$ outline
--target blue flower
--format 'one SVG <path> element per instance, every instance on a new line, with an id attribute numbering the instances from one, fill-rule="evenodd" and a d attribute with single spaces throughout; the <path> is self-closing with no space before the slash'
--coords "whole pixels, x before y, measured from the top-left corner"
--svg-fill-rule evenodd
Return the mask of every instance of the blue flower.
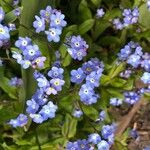
<path id="1" fill-rule="evenodd" d="M 55 113 L 58 108 L 57 106 L 53 104 L 54 103 L 50 101 L 49 103 L 48 101 L 48 104 L 43 106 L 39 113 L 42 117 L 44 119 L 42 120 L 47 120 L 49 118 L 54 118 L 55 117 Z"/>
<path id="2" fill-rule="evenodd" d="M 31 60 L 33 60 L 40 56 L 41 56 L 41 52 L 39 51 L 39 47 L 36 45 L 31 46 L 33 45 L 29 45 L 29 47 L 28 45 L 24 51 L 23 50 L 23 54 L 25 58 L 25 59 L 33 61 Z"/>
<path id="3" fill-rule="evenodd" d="M 13 6 L 14 6 L 18 5 L 20 0 L 13 0 Z"/>
<path id="4" fill-rule="evenodd" d="M 125 101 L 124 99 L 124 101 L 129 104 L 133 105 L 134 104 L 138 101 L 139 101 L 140 97 L 141 96 L 137 93 L 132 91 L 128 92 L 124 92 Z"/>
<path id="5" fill-rule="evenodd" d="M 58 78 L 54 78 L 56 79 L 51 79 L 50 82 L 53 88 L 54 86 L 55 90 L 60 91 L 62 90 L 62 86 L 64 85 L 65 81 Z"/>
<path id="6" fill-rule="evenodd" d="M 67 40 L 67 43 L 66 44 L 68 48 L 67 50 L 69 54 L 70 54 L 73 59 L 82 60 L 84 56 L 85 57 L 87 54 L 87 50 L 89 46 L 85 43 L 87 42 L 83 40 L 85 39 L 82 39 L 80 35 L 76 36 L 69 37 Z"/>
<path id="7" fill-rule="evenodd" d="M 44 18 L 41 18 L 37 16 L 35 16 L 36 20 L 33 22 L 33 26 L 36 30 L 37 33 L 41 33 L 40 32 L 45 30 L 45 22 Z"/>
<path id="8" fill-rule="evenodd" d="M 19 39 L 15 42 L 15 46 L 22 50 L 22 51 L 26 49 L 27 46 L 31 44 L 31 39 L 27 37 L 23 38 L 24 37 L 19 37 Z"/>
<path id="9" fill-rule="evenodd" d="M 124 28 L 124 24 L 121 22 L 119 18 L 117 18 L 113 20 L 113 24 L 116 29 L 118 30 L 122 30 Z"/>
<path id="10" fill-rule="evenodd" d="M 15 16 L 20 16 L 21 12 L 21 8 L 17 7 L 19 8 L 14 9 L 13 12 Z"/>
<path id="11" fill-rule="evenodd" d="M 83 37 L 82 39 L 80 35 L 76 36 L 69 37 L 71 38 L 70 42 L 67 43 L 71 46 L 72 49 L 78 50 L 83 49 L 87 49 L 89 47 L 86 43 L 86 41 L 84 41 Z"/>
<path id="12" fill-rule="evenodd" d="M 36 79 L 38 82 L 38 87 L 43 88 L 41 87 L 46 87 L 48 84 L 49 86 L 48 81 L 44 76 Z"/>
<path id="13" fill-rule="evenodd" d="M 16 25 L 12 23 L 9 23 L 8 26 L 10 31 L 12 31 L 16 30 Z"/>
<path id="14" fill-rule="evenodd" d="M 126 60 L 128 58 L 132 51 L 131 47 L 128 45 L 127 45 L 122 49 L 121 49 L 119 54 L 118 55 L 119 59 L 122 60 Z"/>
<path id="15" fill-rule="evenodd" d="M 17 119 L 11 119 L 8 124 L 9 124 L 14 128 L 19 127 L 19 123 Z"/>
<path id="16" fill-rule="evenodd" d="M 79 150 L 78 147 L 78 143 L 76 142 L 68 142 L 66 146 L 66 150 Z"/>
<path id="17" fill-rule="evenodd" d="M 103 17 L 105 13 L 103 9 L 104 8 L 101 8 L 97 9 L 96 17 L 99 18 Z"/>
<path id="18" fill-rule="evenodd" d="M 73 59 L 81 61 L 83 58 L 84 57 L 88 54 L 87 53 L 85 49 L 81 49 L 76 51 L 75 49 L 69 48 L 67 50 L 69 54 L 70 54 Z"/>
<path id="19" fill-rule="evenodd" d="M 21 114 L 17 117 L 18 123 L 19 121 L 19 126 L 22 127 L 27 124 L 28 120 L 28 117 L 26 115 L 22 114 Z"/>
<path id="20" fill-rule="evenodd" d="M 34 99 L 30 99 L 32 100 L 27 100 L 27 103 L 26 101 L 27 107 L 26 112 L 30 114 L 32 113 L 33 114 L 37 112 L 39 108 L 39 106 L 35 101 Z"/>
<path id="21" fill-rule="evenodd" d="M 89 62 L 85 62 L 82 66 L 82 69 L 86 75 L 88 75 L 92 72 L 97 70 L 96 66 L 95 65 L 92 61 L 87 61 Z"/>
<path id="22" fill-rule="evenodd" d="M 35 59 L 34 59 L 32 63 L 32 66 L 33 68 L 37 68 L 42 69 L 44 66 L 44 62 L 46 61 L 46 57 L 39 57 Z"/>
<path id="23" fill-rule="evenodd" d="M 93 133 L 89 135 L 88 138 L 88 142 L 92 143 L 93 144 L 98 144 L 101 140 L 101 139 L 100 135 L 96 133 Z"/>
<path id="24" fill-rule="evenodd" d="M 5 12 L 4 12 L 2 7 L 0 7 L 0 23 L 4 20 L 5 14 Z"/>
<path id="25" fill-rule="evenodd" d="M 127 26 L 131 24 L 133 24 L 137 23 L 139 15 L 139 11 L 138 8 L 134 8 L 133 10 L 129 9 L 124 9 L 123 13 L 124 19 L 123 18 L 124 22 L 124 25 Z"/>
<path id="26" fill-rule="evenodd" d="M 61 29 L 55 28 L 51 28 L 47 31 L 44 32 L 47 34 L 47 38 L 49 42 L 54 41 L 55 42 L 59 42 L 60 40 L 60 36 L 62 32 Z"/>
<path id="27" fill-rule="evenodd" d="M 83 113 L 80 109 L 76 109 L 75 111 L 74 109 L 73 115 L 74 117 L 79 118 L 83 115 Z"/>
<path id="28" fill-rule="evenodd" d="M 115 129 L 115 125 L 111 124 L 113 125 L 104 125 L 102 128 L 101 133 L 104 139 L 108 139 L 108 137 L 114 134 L 116 127 Z"/>
<path id="29" fill-rule="evenodd" d="M 141 66 L 146 70 L 144 71 L 150 72 L 150 59 L 145 59 L 141 62 Z"/>
<path id="30" fill-rule="evenodd" d="M 81 87 L 80 91 L 79 92 L 80 99 L 84 104 L 89 105 L 90 105 L 97 102 L 97 100 L 99 97 L 100 96 L 96 95 L 92 87 L 89 87 L 91 86 L 87 84 L 83 84 Z"/>
<path id="31" fill-rule="evenodd" d="M 25 69 L 29 68 L 31 66 L 31 62 L 28 60 L 21 60 L 20 62 L 21 66 Z"/>
<path id="32" fill-rule="evenodd" d="M 66 26 L 67 24 L 65 20 L 64 21 L 65 16 L 62 14 L 60 13 L 62 12 L 56 11 L 55 13 L 50 16 L 50 27 L 60 28 L 61 30 L 61 28 Z"/>
<path id="33" fill-rule="evenodd" d="M 63 68 L 53 67 L 52 68 L 48 73 L 48 76 L 52 78 L 56 78 L 63 79 L 63 75 L 64 69 Z"/>
<path id="34" fill-rule="evenodd" d="M 0 40 L 8 40 L 10 37 L 9 31 L 8 27 L 4 26 L 1 24 L 0 25 Z"/>
<path id="35" fill-rule="evenodd" d="M 132 72 L 132 70 L 128 69 L 126 70 L 125 71 L 120 73 L 120 77 L 127 78 L 129 78 L 131 76 Z"/>
<path id="36" fill-rule="evenodd" d="M 109 144 L 107 144 L 109 143 L 104 140 L 102 140 L 99 144 L 98 142 L 97 148 L 98 146 L 98 150 L 109 150 L 110 148 Z"/>
<path id="37" fill-rule="evenodd" d="M 46 94 L 45 96 L 45 91 L 41 88 L 39 89 L 37 89 L 37 90 L 33 96 L 32 95 L 32 99 L 34 99 L 36 103 L 40 106 L 43 106 L 48 100 Z"/>
<path id="38" fill-rule="evenodd" d="M 39 114 L 30 114 L 31 119 L 32 117 L 33 122 L 38 123 L 40 124 L 44 121 L 42 116 Z"/>
<path id="39" fill-rule="evenodd" d="M 120 106 L 122 104 L 123 100 L 116 98 L 111 98 L 110 100 L 110 104 L 114 106 Z"/>
<path id="40" fill-rule="evenodd" d="M 12 78 L 11 78 L 9 82 L 9 85 L 17 87 L 17 86 L 21 86 L 23 83 L 22 79 L 20 79 L 16 77 Z"/>
<path id="41" fill-rule="evenodd" d="M 77 140 L 78 146 L 78 150 L 90 150 L 90 146 L 87 140 L 83 139 L 84 140 Z"/>
<path id="42" fill-rule="evenodd" d="M 86 76 L 85 75 L 81 68 L 77 69 L 79 70 L 72 70 L 71 73 L 71 82 L 73 82 L 79 84 L 84 80 Z"/>
<path id="43" fill-rule="evenodd" d="M 56 95 L 57 93 L 57 92 L 54 88 L 49 86 L 49 87 L 46 88 L 45 91 L 47 95 L 52 95 L 50 94 Z"/>
<path id="44" fill-rule="evenodd" d="M 106 117 L 106 112 L 105 111 L 101 111 L 99 114 L 99 117 L 100 121 L 104 121 Z"/>
<path id="45" fill-rule="evenodd" d="M 90 86 L 94 88 L 94 87 L 98 87 L 99 85 L 99 81 L 102 74 L 101 73 L 99 74 L 95 71 L 91 72 L 88 76 L 87 74 L 86 80 L 86 83 L 90 85 Z"/>
<path id="46" fill-rule="evenodd" d="M 131 54 L 133 55 L 130 55 L 127 61 L 127 63 L 131 65 L 135 68 L 136 68 L 140 65 L 141 61 L 141 57 L 140 56 L 136 54 Z"/>
<path id="47" fill-rule="evenodd" d="M 89 99 L 94 93 L 94 91 L 92 87 L 87 84 L 83 84 L 81 87 L 80 91 L 79 92 L 80 98 L 83 99 Z"/>
<path id="48" fill-rule="evenodd" d="M 150 84 L 150 73 L 148 72 L 144 72 L 144 73 L 141 78 L 142 81 L 146 84 Z"/>
<path id="49" fill-rule="evenodd" d="M 50 15 L 52 14 L 52 10 L 51 6 L 47 6 L 45 10 L 41 10 L 40 13 L 41 17 L 44 18 L 48 23 L 50 20 Z"/>
<path id="50" fill-rule="evenodd" d="M 26 115 L 22 114 L 21 114 L 15 119 L 11 119 L 8 124 L 12 125 L 14 128 L 18 127 L 22 127 L 26 125 L 28 121 L 28 119 Z"/>

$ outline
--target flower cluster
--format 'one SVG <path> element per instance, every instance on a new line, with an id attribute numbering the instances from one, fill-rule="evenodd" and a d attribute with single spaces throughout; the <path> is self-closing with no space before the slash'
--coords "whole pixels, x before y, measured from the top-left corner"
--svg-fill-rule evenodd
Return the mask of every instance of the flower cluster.
<path id="1" fill-rule="evenodd" d="M 70 54 L 73 59 L 81 61 L 79 60 L 82 60 L 87 54 L 87 50 L 89 46 L 86 44 L 86 40 L 85 42 L 83 38 L 82 39 L 80 35 L 76 36 L 72 36 L 68 38 L 67 37 L 67 41 L 66 44 L 68 53 Z"/>
<path id="2" fill-rule="evenodd" d="M 46 57 L 43 57 L 40 51 L 38 46 L 32 43 L 31 39 L 27 37 L 23 38 L 24 37 L 19 37 L 19 39 L 15 42 L 15 46 L 21 50 L 20 52 L 13 51 L 13 53 L 12 57 L 16 59 L 19 64 L 25 69 L 29 68 L 31 66 L 34 68 L 40 68 L 40 69 L 44 67 L 44 62 L 46 59 Z"/>
<path id="3" fill-rule="evenodd" d="M 125 78 L 129 78 L 133 72 L 131 69 L 126 69 L 126 70 L 120 73 L 120 77 Z"/>
<path id="4" fill-rule="evenodd" d="M 74 83 L 80 84 L 81 83 L 86 79 L 86 83 L 82 85 L 80 90 L 79 93 L 80 99 L 84 104 L 89 105 L 90 105 L 97 102 L 97 100 L 99 97 L 99 95 L 95 93 L 94 88 L 99 86 L 99 81 L 103 71 L 103 67 L 104 67 L 103 63 L 101 62 L 96 58 L 94 58 L 89 61 L 84 63 L 81 68 L 79 68 L 76 70 L 72 70 L 71 73 L 71 81 Z"/>
<path id="5" fill-rule="evenodd" d="M 129 104 L 133 105 L 134 104 L 138 101 L 139 101 L 141 97 L 139 93 L 138 95 L 138 92 L 130 91 L 126 92 L 124 92 L 124 97 L 125 97 L 124 101 Z"/>
<path id="6" fill-rule="evenodd" d="M 11 119 L 8 124 L 12 125 L 14 128 L 18 127 L 22 127 L 26 125 L 28 121 L 28 117 L 26 115 L 22 114 L 21 114 L 15 119 Z"/>
<path id="7" fill-rule="evenodd" d="M 129 25 L 134 24 L 138 22 L 139 15 L 139 11 L 137 7 L 136 6 L 133 10 L 129 9 L 124 9 L 123 14 L 122 12 L 123 17 L 123 21 L 122 21 L 118 18 L 114 19 L 113 21 L 113 25 L 114 25 L 116 29 L 121 30 L 125 27 Z"/>
<path id="8" fill-rule="evenodd" d="M 52 101 L 49 101 L 48 103 L 48 96 L 51 95 L 56 95 L 58 91 L 61 91 L 63 86 L 65 82 L 63 79 L 63 74 L 64 70 L 55 66 L 53 66 L 51 70 L 47 72 L 49 73 L 47 74 L 50 79 L 49 80 L 42 74 L 36 71 L 35 70 L 34 77 L 37 80 L 39 89 L 36 92 L 32 97 L 30 101 L 29 99 L 27 102 L 27 110 L 26 108 L 27 114 L 28 112 L 31 118 L 32 118 L 34 122 L 39 123 L 41 123 L 46 120 L 50 118 L 54 118 L 55 117 L 55 113 L 58 108 L 56 104 L 55 106 Z"/>
<path id="9" fill-rule="evenodd" d="M 97 9 L 96 17 L 99 18 L 103 17 L 105 13 L 103 9 L 104 8 L 101 8 Z"/>
<path id="10" fill-rule="evenodd" d="M 22 85 L 23 83 L 22 79 L 15 77 L 14 77 L 10 79 L 9 84 L 10 86 L 14 86 L 17 87 Z"/>
<path id="11" fill-rule="evenodd" d="M 120 106 L 123 102 L 123 100 L 118 98 L 111 98 L 110 100 L 110 104 L 114 106 Z"/>
<path id="12" fill-rule="evenodd" d="M 143 51 L 142 53 L 142 48 L 139 44 L 132 41 L 130 42 L 126 45 L 125 46 L 125 47 L 121 49 L 119 54 L 118 55 L 119 59 L 123 61 L 127 61 L 128 65 L 129 64 L 134 68 L 136 68 L 140 66 L 142 59 Z"/>
<path id="13" fill-rule="evenodd" d="M 35 20 L 36 19 L 33 23 L 33 27 L 35 28 L 37 33 L 39 33 L 43 31 L 44 31 L 47 36 L 48 41 L 51 42 L 51 41 L 58 42 L 60 41 L 60 36 L 62 32 L 63 26 L 64 28 L 67 24 L 65 20 L 63 19 L 65 18 L 64 14 L 63 14 L 59 11 L 55 9 L 53 9 L 49 6 L 47 6 L 45 10 L 41 10 L 40 13 L 40 18 L 39 16 L 35 16 Z"/>
<path id="14" fill-rule="evenodd" d="M 81 149 L 82 150 L 92 150 L 96 149 L 101 150 L 109 150 L 114 141 L 114 134 L 116 127 L 113 123 L 112 125 L 105 125 L 103 126 L 100 134 L 96 133 L 93 133 L 88 136 L 88 139 L 78 140 L 74 142 L 68 142 L 66 148 L 66 150 L 73 150 L 71 149 L 77 150 Z M 100 135 L 101 133 L 101 137 Z"/>
<path id="15" fill-rule="evenodd" d="M 9 41 L 10 37 L 10 32 L 9 34 L 10 31 L 8 27 L 2 24 L 5 16 L 5 12 L 3 10 L 1 6 L 0 8 L 0 46 L 1 48 L 4 44 L 5 46 L 5 42 L 6 43 Z"/>

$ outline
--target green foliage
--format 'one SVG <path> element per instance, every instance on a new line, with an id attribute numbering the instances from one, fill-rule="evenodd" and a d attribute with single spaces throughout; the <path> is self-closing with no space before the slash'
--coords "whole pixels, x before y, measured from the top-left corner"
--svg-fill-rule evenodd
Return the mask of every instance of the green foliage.
<path id="1" fill-rule="evenodd" d="M 113 97 L 124 99 L 123 91 L 137 90 L 135 83 L 137 79 L 141 74 L 141 70 L 136 70 L 130 78 L 126 79 L 120 77 L 120 73 L 125 70 L 129 66 L 124 62 L 118 64 L 117 53 L 128 41 L 132 40 L 140 43 L 145 51 L 149 51 L 150 43 L 150 14 L 144 1 L 136 0 L 132 1 L 128 0 L 65 0 L 64 1 L 58 0 L 22 0 L 21 5 L 22 13 L 20 17 L 16 17 L 12 11 L 16 8 L 12 4 L 13 0 L 0 0 L 0 4 L 6 12 L 4 23 L 16 23 L 17 30 L 11 33 L 11 38 L 10 47 L 6 50 L 0 47 L 0 57 L 4 58 L 4 66 L 0 67 L 0 115 L 1 113 L 0 124 L 1 128 L 0 133 L 0 149 L 9 150 L 28 150 L 38 150 L 40 145 L 42 150 L 56 150 L 61 149 L 63 150 L 69 140 L 73 141 L 79 139 L 86 139 L 89 134 L 98 130 L 99 134 L 102 126 L 106 123 L 110 123 L 114 121 L 110 114 L 111 109 L 109 100 Z M 30 120 L 28 124 L 22 129 L 19 128 L 13 129 L 6 124 L 9 119 L 14 118 L 20 113 L 24 113 L 26 100 L 30 99 L 37 87 L 37 83 L 33 77 L 34 70 L 30 68 L 26 70 L 20 68 L 10 57 L 12 51 L 19 51 L 14 44 L 19 36 L 29 36 L 33 41 L 33 43 L 38 45 L 42 55 L 46 57 L 45 67 L 40 72 L 47 73 L 56 59 L 55 56 L 55 51 L 58 49 L 61 55 L 60 61 L 64 70 L 64 76 L 65 84 L 62 91 L 58 95 L 50 96 L 50 99 L 59 107 L 55 118 L 47 120 L 46 122 L 40 125 L 35 124 Z M 95 92 L 100 95 L 100 97 L 95 105 L 85 105 L 80 101 L 79 92 L 81 85 L 74 85 L 70 80 L 70 71 L 81 67 L 83 63 L 94 57 L 96 57 L 103 61 L 105 66 L 104 71 L 100 80 L 100 87 L 95 88 Z M 63 29 L 60 42 L 56 43 L 48 42 L 46 36 L 41 33 L 37 34 L 33 28 L 33 22 L 41 9 L 45 9 L 46 5 L 50 5 L 54 8 L 59 8 L 65 15 L 65 19 L 69 25 Z M 73 60 L 67 51 L 66 38 L 73 35 L 81 35 L 86 41 L 89 46 L 88 55 L 81 62 Z M 140 11 L 139 23 L 127 27 L 120 31 L 115 29 L 112 23 L 113 19 L 118 18 L 122 18 L 122 10 L 125 8 L 132 8 L 138 6 Z M 127 150 L 127 146 L 128 130 L 120 137 L 116 137 L 114 147 L 115 150 Z M 24 83 L 22 88 L 13 87 L 8 84 L 9 81 L 12 76 L 17 76 L 22 78 Z M 106 118 L 104 122 L 97 123 L 96 120 L 98 119 L 100 110 L 106 110 Z M 79 118 L 75 118 L 72 114 L 75 109 L 81 109 L 83 113 L 83 117 Z M 105 14 L 102 18 L 96 18 L 96 10 L 99 8 L 104 8 Z M 145 93 L 145 97 L 149 100 L 150 94 L 149 93 Z M 136 31 L 140 29 L 140 33 Z"/>

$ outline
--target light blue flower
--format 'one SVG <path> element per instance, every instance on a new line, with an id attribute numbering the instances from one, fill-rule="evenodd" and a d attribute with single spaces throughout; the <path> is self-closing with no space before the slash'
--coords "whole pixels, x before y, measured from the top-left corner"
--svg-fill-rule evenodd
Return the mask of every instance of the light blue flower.
<path id="1" fill-rule="evenodd" d="M 0 40 L 8 40 L 10 37 L 9 31 L 8 27 L 4 26 L 1 24 L 0 25 Z"/>
<path id="2" fill-rule="evenodd" d="M 37 33 L 41 33 L 40 32 L 45 30 L 45 22 L 44 18 L 41 18 L 37 16 L 35 16 L 36 20 L 33 22 L 33 26 L 36 30 Z"/>
<path id="3" fill-rule="evenodd" d="M 67 24 L 65 20 L 63 19 L 65 18 L 64 14 L 60 13 L 62 12 L 56 11 L 55 13 L 50 16 L 50 27 L 60 28 L 61 30 L 61 28 L 66 26 Z"/>
<path id="4" fill-rule="evenodd" d="M 45 31 L 45 32 L 47 36 L 48 41 L 51 42 L 51 41 L 58 42 L 60 41 L 60 36 L 62 32 L 61 29 L 55 28 L 51 28 L 47 31 Z"/>

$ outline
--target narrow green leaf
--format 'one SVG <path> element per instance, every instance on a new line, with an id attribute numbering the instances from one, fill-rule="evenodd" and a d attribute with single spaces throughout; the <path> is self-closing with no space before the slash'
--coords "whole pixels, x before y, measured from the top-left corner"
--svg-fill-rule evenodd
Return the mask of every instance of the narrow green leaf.
<path id="1" fill-rule="evenodd" d="M 71 54 L 66 54 L 68 55 L 64 58 L 63 62 L 63 66 L 66 67 L 70 64 L 72 59 L 70 55 Z"/>
<path id="2" fill-rule="evenodd" d="M 92 19 L 92 14 L 89 8 L 86 0 L 81 0 L 81 2 L 79 6 L 79 16 L 80 14 L 79 18 L 80 17 L 82 21 L 84 21 L 88 19 Z"/>
<path id="3" fill-rule="evenodd" d="M 62 132 L 63 136 L 67 137 L 65 138 L 70 138 L 74 137 L 74 136 L 76 133 L 77 120 L 73 118 L 68 114 L 66 114 L 66 116 L 64 124 L 62 127 Z"/>
<path id="4" fill-rule="evenodd" d="M 8 13 L 5 15 L 5 21 L 6 23 L 10 23 L 14 22 L 17 18 L 14 14 L 14 12 L 12 11 Z"/>
<path id="5" fill-rule="evenodd" d="M 83 104 L 82 105 L 82 109 L 85 114 L 90 118 L 95 121 L 98 117 L 98 111 L 92 106 L 87 106 Z"/>
<path id="6" fill-rule="evenodd" d="M 87 20 L 81 24 L 78 28 L 78 33 L 82 35 L 89 31 L 93 26 L 94 24 L 94 19 L 89 19 Z"/>

